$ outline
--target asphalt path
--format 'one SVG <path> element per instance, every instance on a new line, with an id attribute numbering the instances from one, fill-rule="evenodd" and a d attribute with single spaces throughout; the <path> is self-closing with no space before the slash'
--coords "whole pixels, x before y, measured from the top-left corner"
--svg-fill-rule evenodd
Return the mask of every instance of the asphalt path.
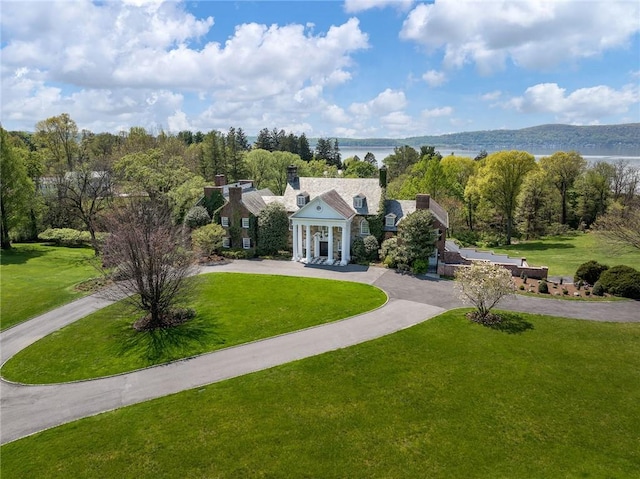
<path id="1" fill-rule="evenodd" d="M 0 443 L 6 443 L 70 421 L 246 374 L 374 339 L 420 323 L 449 309 L 464 306 L 456 294 L 452 281 L 402 275 L 386 269 L 351 265 L 344 267 L 305 266 L 299 263 L 280 261 L 256 261 L 252 260 L 205 267 L 200 272 L 238 272 L 312 277 L 352 281 L 375 285 L 387 293 L 389 300 L 383 307 L 351 318 L 274 337 L 163 365 L 101 379 L 50 385 L 23 385 L 0 380 Z M 3 363 L 18 352 L 43 337 L 113 302 L 113 295 L 97 294 L 78 300 L 0 333 L 0 357 Z M 501 309 L 603 321 L 640 321 L 640 303 L 635 301 L 585 302 L 519 296 L 500 304 Z"/>

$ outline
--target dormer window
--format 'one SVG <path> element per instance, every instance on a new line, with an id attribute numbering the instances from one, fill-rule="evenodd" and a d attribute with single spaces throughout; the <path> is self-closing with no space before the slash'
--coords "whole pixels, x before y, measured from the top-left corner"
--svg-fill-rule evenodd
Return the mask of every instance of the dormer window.
<path id="1" fill-rule="evenodd" d="M 360 195 L 358 195 L 353 198 L 353 205 L 355 209 L 359 209 L 363 207 L 364 201 L 364 197 Z"/>
<path id="2" fill-rule="evenodd" d="M 297 195 L 297 207 L 301 207 L 305 206 L 308 202 L 309 198 L 309 194 L 305 192 L 304 192 Z"/>
<path id="3" fill-rule="evenodd" d="M 385 226 L 388 227 L 395 227 L 397 215 L 391 213 L 385 216 Z"/>

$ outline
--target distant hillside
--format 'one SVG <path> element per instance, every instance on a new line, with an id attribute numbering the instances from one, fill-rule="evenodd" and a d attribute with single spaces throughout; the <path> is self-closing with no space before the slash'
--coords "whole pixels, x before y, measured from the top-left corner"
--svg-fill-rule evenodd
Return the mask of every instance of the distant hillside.
<path id="1" fill-rule="evenodd" d="M 605 151 L 631 155 L 640 155 L 640 122 L 629 124 L 586 126 L 561 125 L 557 124 L 544 125 L 516 130 L 493 130 L 458 133 L 434 136 L 411 137 L 403 139 L 361 139 L 339 138 L 339 145 L 345 147 L 372 146 L 388 147 L 399 146 L 407 144 L 414 147 L 425 145 L 463 150 L 484 150 L 491 151 L 509 149 L 536 150 L 577 150 L 582 152 L 597 151 Z"/>

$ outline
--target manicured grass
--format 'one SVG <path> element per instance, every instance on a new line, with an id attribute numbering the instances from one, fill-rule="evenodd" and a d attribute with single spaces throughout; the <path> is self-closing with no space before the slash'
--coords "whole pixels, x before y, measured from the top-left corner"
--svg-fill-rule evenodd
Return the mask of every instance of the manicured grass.
<path id="1" fill-rule="evenodd" d="M 509 321 L 500 331 L 465 321 L 462 311 L 452 311 L 420 325 L 368 343 L 74 422 L 6 445 L 1 450 L 3 479 L 26 477 L 90 477 L 343 478 L 529 478 L 638 477 L 640 470 L 640 368 L 640 324 L 601 323 L 509 313 Z"/>
<path id="2" fill-rule="evenodd" d="M 86 294 L 75 290 L 73 286 L 90 278 L 98 276 L 98 272 L 89 262 L 94 256 L 93 250 L 86 248 L 69 248 L 49 246 L 38 244 L 14 244 L 12 250 L 1 252 L 0 281 L 0 300 L 1 306 L 0 329 L 6 328 L 54 308 Z"/>
<path id="3" fill-rule="evenodd" d="M 357 283 L 319 279 L 233 273 L 215 273 L 192 278 L 196 285 L 192 300 L 188 305 L 198 313 L 194 319 L 176 328 L 162 331 L 155 335 L 136 332 L 131 326 L 140 313 L 133 313 L 121 302 L 97 312 L 46 337 L 22 351 L 6 363 L 2 370 L 3 377 L 15 381 L 30 383 L 50 383 L 92 378 L 124 372 L 199 354 L 344 318 L 374 309 L 386 301 L 386 293 L 372 286 Z"/>
<path id="4" fill-rule="evenodd" d="M 587 233 L 574 236 L 549 237 L 541 240 L 524 241 L 510 246 L 489 248 L 497 253 L 503 253 L 516 257 L 525 257 L 530 265 L 537 266 L 549 266 L 549 275 L 556 276 L 573 276 L 579 265 L 592 259 L 610 266 L 624 264 L 640 270 L 640 251 L 635 251 L 628 250 L 621 252 L 611 248 L 597 233 Z"/>

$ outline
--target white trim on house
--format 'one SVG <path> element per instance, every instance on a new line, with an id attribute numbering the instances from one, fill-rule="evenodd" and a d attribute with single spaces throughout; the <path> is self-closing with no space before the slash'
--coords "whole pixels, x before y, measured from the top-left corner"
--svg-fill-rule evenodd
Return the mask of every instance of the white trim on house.
<path id="1" fill-rule="evenodd" d="M 222 243 L 222 247 L 225 248 L 230 248 L 230 237 L 223 237 Z"/>
<path id="2" fill-rule="evenodd" d="M 242 224 L 242 228 L 247 229 L 249 228 L 249 219 L 248 217 L 244 217 L 240 220 L 242 221 L 241 226 Z"/>
<path id="3" fill-rule="evenodd" d="M 220 218 L 221 222 L 221 226 L 225 227 L 229 227 L 229 218 L 225 216 L 223 216 Z"/>
<path id="4" fill-rule="evenodd" d="M 242 239 L 243 249 L 250 249 L 251 247 L 251 239 L 246 237 L 243 237 Z"/>
<path id="5" fill-rule="evenodd" d="M 313 259 L 322 257 L 321 252 L 320 242 L 327 241 L 327 253 L 325 263 L 332 264 L 338 261 L 335 252 L 341 252 L 339 260 L 341 265 L 347 265 L 350 259 L 350 247 L 351 223 L 356 214 L 353 212 L 347 217 L 325 201 L 320 196 L 312 200 L 302 208 L 290 216 L 293 227 L 293 251 L 292 260 L 306 263 L 310 263 Z M 344 246 L 341 251 L 337 247 L 337 239 Z"/>
<path id="6" fill-rule="evenodd" d="M 370 235 L 370 229 L 368 221 L 367 221 L 364 217 L 360 223 L 360 235 L 362 236 L 366 236 Z"/>

